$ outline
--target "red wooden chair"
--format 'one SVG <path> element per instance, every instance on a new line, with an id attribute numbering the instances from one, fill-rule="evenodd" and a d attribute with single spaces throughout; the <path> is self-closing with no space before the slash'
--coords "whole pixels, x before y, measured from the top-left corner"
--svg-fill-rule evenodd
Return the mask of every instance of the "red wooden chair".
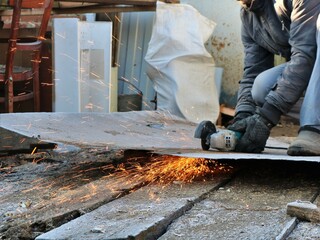
<path id="1" fill-rule="evenodd" d="M 45 39 L 45 35 L 50 17 L 53 4 L 53 0 L 8 0 L 8 5 L 13 8 L 12 20 L 11 22 L 10 37 L 8 40 L 8 46 L 6 54 L 6 64 L 0 68 L 0 104 L 4 104 L 4 112 L 14 112 L 14 103 L 33 100 L 33 111 L 37 112 L 40 111 L 40 92 L 39 69 L 39 65 L 41 61 L 41 50 L 42 44 Z M 22 9 L 42 9 L 43 13 L 40 25 L 35 36 L 21 37 L 19 36 L 21 13 Z M 28 51 L 32 54 L 30 67 L 24 67 L 15 65 L 15 57 L 18 51 Z"/>

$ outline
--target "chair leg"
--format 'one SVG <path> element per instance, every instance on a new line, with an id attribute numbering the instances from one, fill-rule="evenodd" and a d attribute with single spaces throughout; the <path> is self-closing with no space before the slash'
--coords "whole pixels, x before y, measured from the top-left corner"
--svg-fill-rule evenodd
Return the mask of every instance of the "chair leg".
<path id="1" fill-rule="evenodd" d="M 39 71 L 39 67 L 41 59 L 40 52 L 41 51 L 37 51 L 36 53 L 35 51 L 35 56 L 33 64 L 34 73 L 33 80 L 33 84 L 34 102 L 34 112 L 40 112 L 40 88 Z"/>
<path id="2" fill-rule="evenodd" d="M 6 79 L 5 84 L 5 112 L 10 113 L 14 112 L 13 111 L 13 102 L 14 104 L 13 97 L 14 97 L 13 92 L 13 80 L 12 76 L 10 76 Z"/>
<path id="3" fill-rule="evenodd" d="M 33 80 L 33 84 L 34 100 L 34 112 L 40 112 L 40 95 L 39 78 L 39 65 L 37 69 L 34 73 Z"/>
<path id="4" fill-rule="evenodd" d="M 13 69 L 14 55 L 16 47 L 16 43 L 15 42 L 10 40 L 9 43 L 9 49 L 7 53 L 6 66 L 4 79 L 5 81 L 5 112 L 10 113 L 14 112 L 13 111 L 14 99 L 14 93 L 13 89 L 14 89 Z"/>

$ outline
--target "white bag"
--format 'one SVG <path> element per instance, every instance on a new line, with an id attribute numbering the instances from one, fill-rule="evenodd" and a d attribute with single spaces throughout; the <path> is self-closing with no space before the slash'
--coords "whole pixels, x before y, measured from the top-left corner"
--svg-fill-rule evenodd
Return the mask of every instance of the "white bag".
<path id="1" fill-rule="evenodd" d="M 216 123 L 219 113 L 219 98 L 215 82 L 215 69 L 214 60 L 205 48 L 204 44 L 211 35 L 216 24 L 203 16 L 192 6 L 185 4 L 168 4 L 157 2 L 156 18 L 145 59 L 147 63 L 147 74 L 153 83 L 155 91 L 157 92 L 157 106 L 159 110 L 166 110 L 173 114 L 184 118 L 192 122 L 198 123 L 204 120 L 209 120 Z"/>

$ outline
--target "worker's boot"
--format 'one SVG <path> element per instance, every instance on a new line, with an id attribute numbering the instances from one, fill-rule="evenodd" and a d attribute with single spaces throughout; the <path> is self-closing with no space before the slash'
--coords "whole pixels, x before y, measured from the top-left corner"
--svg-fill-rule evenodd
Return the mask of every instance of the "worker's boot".
<path id="1" fill-rule="evenodd" d="M 301 130 L 298 135 L 298 136 L 290 145 L 287 151 L 287 154 L 293 156 L 320 156 L 320 134 L 319 130 L 315 129 L 315 131 L 309 130 Z"/>

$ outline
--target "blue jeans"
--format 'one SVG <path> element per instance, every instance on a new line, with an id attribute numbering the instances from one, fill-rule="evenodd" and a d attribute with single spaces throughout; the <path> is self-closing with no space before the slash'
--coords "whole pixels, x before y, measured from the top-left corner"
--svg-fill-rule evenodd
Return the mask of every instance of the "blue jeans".
<path id="1" fill-rule="evenodd" d="M 316 39 L 317 37 L 317 55 L 316 60 L 309 83 L 305 93 L 305 95 L 300 111 L 300 127 L 311 126 L 316 128 L 320 130 L 320 15 L 317 21 L 317 30 L 318 28 Z M 263 72 L 256 77 L 252 90 L 252 96 L 255 102 L 261 107 L 265 101 L 265 98 L 269 92 L 274 87 L 286 64 L 284 63 Z"/>

